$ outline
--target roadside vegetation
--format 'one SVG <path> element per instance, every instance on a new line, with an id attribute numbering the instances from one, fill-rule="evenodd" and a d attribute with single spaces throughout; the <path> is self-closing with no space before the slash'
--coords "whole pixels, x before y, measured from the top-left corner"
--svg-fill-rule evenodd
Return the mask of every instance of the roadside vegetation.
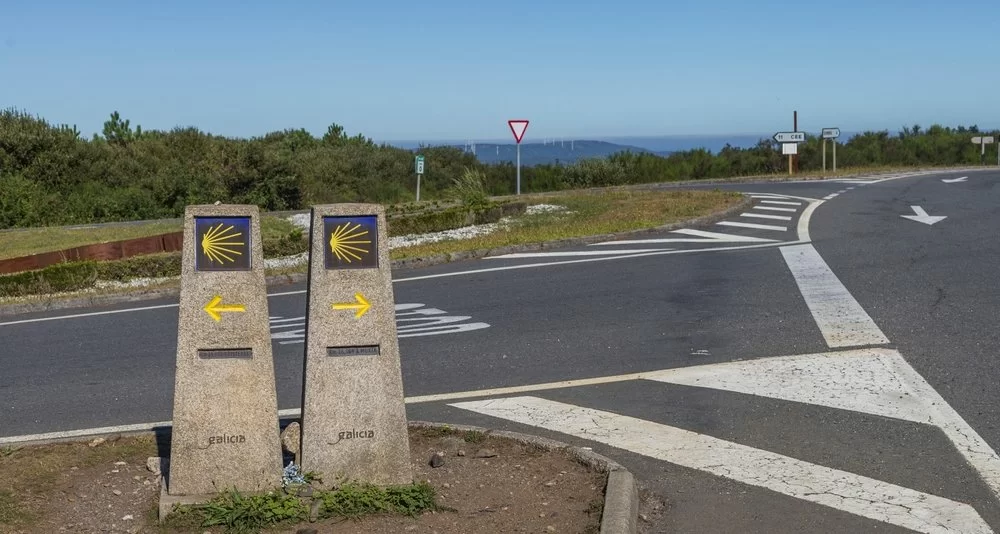
<path id="1" fill-rule="evenodd" d="M 334 123 L 319 138 L 302 129 L 288 129 L 246 139 L 216 136 L 189 126 L 167 131 L 147 130 L 114 113 L 95 136 L 86 140 L 75 126 L 55 125 L 21 110 L 0 110 L 0 228 L 28 227 L 177 218 L 187 205 L 220 202 L 257 204 L 264 211 L 298 210 L 316 204 L 342 202 L 411 203 L 414 194 L 413 151 L 377 144 L 360 134 L 351 136 Z M 550 164 L 522 169 L 522 191 L 528 193 L 670 181 L 776 174 L 786 171 L 787 160 L 776 143 L 766 139 L 747 149 L 727 147 L 715 154 L 705 150 L 681 151 L 666 157 L 649 154 L 621 153 L 605 159 L 586 160 L 572 165 Z M 980 163 L 978 148 L 970 143 L 970 135 L 981 133 L 976 126 L 952 128 L 935 125 L 925 129 L 915 125 L 891 135 L 888 131 L 868 132 L 844 140 L 838 149 L 838 168 L 882 166 L 938 166 Z M 488 196 L 512 194 L 515 170 L 513 164 L 481 165 L 473 155 L 451 147 L 425 147 L 417 151 L 427 158 L 420 196 L 429 202 L 449 200 L 469 168 L 477 173 Z M 821 141 L 813 136 L 799 147 L 800 173 L 816 172 L 821 166 Z"/>
<path id="2" fill-rule="evenodd" d="M 657 227 L 722 211 L 739 203 L 743 197 L 738 193 L 717 191 L 652 191 L 648 192 L 626 191 L 581 192 L 532 195 L 530 203 L 547 209 L 503 221 L 497 230 L 470 239 L 441 241 L 394 249 L 390 252 L 393 259 L 419 257 L 473 250 L 479 250 L 546 242 L 562 239 L 618 233 Z"/>

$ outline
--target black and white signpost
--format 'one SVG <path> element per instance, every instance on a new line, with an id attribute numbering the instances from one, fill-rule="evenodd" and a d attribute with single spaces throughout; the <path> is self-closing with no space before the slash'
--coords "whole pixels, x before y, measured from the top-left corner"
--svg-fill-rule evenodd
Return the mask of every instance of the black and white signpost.
<path id="1" fill-rule="evenodd" d="M 823 142 L 822 156 L 823 166 L 823 172 L 826 173 L 826 148 L 827 140 L 829 139 L 833 141 L 832 164 L 832 171 L 836 173 L 836 153 L 837 139 L 840 135 L 840 128 L 823 128 L 821 135 Z"/>

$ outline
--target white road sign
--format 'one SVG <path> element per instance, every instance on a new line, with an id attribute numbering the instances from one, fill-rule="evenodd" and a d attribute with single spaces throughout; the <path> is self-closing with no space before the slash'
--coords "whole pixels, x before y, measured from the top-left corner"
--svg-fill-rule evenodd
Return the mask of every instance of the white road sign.
<path id="1" fill-rule="evenodd" d="M 995 142 L 995 138 L 993 136 L 979 137 L 972 137 L 972 144 L 991 144 Z"/>
<path id="2" fill-rule="evenodd" d="M 821 136 L 825 139 L 832 139 L 840 137 L 840 132 L 839 128 L 823 128 Z"/>
<path id="3" fill-rule="evenodd" d="M 782 143 L 782 155 L 797 155 L 797 143 Z"/>
<path id="4" fill-rule="evenodd" d="M 775 136 L 772 138 L 779 143 L 794 143 L 805 142 L 806 138 L 805 132 L 780 132 L 773 135 Z"/>

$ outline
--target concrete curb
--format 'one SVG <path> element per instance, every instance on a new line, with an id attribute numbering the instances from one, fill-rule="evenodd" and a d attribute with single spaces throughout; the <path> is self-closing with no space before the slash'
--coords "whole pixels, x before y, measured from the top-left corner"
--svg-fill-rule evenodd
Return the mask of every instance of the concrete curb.
<path id="1" fill-rule="evenodd" d="M 638 511 L 639 501 L 637 485 L 631 472 L 616 462 L 587 448 L 576 447 L 565 443 L 541 437 L 509 431 L 492 430 L 475 426 L 409 421 L 409 428 L 445 429 L 461 431 L 477 431 L 489 436 L 504 438 L 523 444 L 533 446 L 548 451 L 561 451 L 567 453 L 576 460 L 599 472 L 607 474 L 607 479 L 600 534 L 636 534 L 638 526 Z"/>
<path id="2" fill-rule="evenodd" d="M 553 241 L 436 255 L 422 258 L 409 258 L 392 261 L 392 269 L 399 271 L 520 252 L 530 252 L 562 247 L 586 245 L 603 241 L 639 236 L 687 227 L 707 225 L 717 222 L 749 207 L 753 202 L 747 195 L 738 204 L 723 211 L 696 218 L 651 228 L 609 234 L 563 239 Z M 12 304 L 0 304 L 0 317 L 31 313 L 96 306 L 103 306 L 173 297 L 178 297 L 180 290 L 179 286 L 147 290 L 140 290 L 127 293 L 114 293 L 62 298 L 40 296 L 37 301 Z M 268 288 L 307 281 L 305 272 L 266 277 Z"/>

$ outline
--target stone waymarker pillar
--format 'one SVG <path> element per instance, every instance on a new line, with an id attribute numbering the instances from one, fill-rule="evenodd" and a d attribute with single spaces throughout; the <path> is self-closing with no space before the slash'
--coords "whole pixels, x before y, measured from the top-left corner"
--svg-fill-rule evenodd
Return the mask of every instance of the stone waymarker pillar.
<path id="1" fill-rule="evenodd" d="M 302 425 L 302 466 L 304 470 L 318 472 L 328 481 L 341 478 L 382 485 L 411 483 L 412 479 L 390 265 L 384 210 L 380 205 L 358 204 L 315 206 L 312 212 L 311 252 Z"/>
<path id="2" fill-rule="evenodd" d="M 206 495 L 232 488 L 248 492 L 264 491 L 280 487 L 282 468 L 274 372 L 258 207 L 231 205 L 188 206 L 185 219 L 170 471 L 167 490 L 170 495 Z"/>

